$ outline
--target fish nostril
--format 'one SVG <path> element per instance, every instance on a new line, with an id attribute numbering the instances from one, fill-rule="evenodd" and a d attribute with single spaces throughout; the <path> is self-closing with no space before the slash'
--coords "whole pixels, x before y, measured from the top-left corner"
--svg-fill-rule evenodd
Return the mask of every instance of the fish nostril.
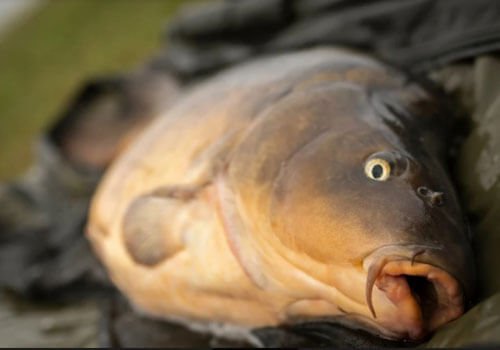
<path id="1" fill-rule="evenodd" d="M 431 204 L 436 206 L 440 206 L 444 205 L 444 194 L 441 192 L 433 192 L 430 197 Z"/>
<path id="2" fill-rule="evenodd" d="M 433 206 L 440 206 L 444 205 L 444 196 L 443 192 L 437 192 L 433 191 L 426 187 L 422 186 L 421 186 L 417 188 L 417 191 L 418 195 L 424 198 Z"/>

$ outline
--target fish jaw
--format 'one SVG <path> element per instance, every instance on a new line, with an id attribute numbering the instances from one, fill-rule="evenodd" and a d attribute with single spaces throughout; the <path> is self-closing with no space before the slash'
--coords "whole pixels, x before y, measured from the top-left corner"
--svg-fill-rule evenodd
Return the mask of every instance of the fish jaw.
<path id="1" fill-rule="evenodd" d="M 445 269 L 427 262 L 415 262 L 416 256 L 432 249 L 419 247 L 408 249 L 395 248 L 400 252 L 406 251 L 406 254 L 387 254 L 390 250 L 382 254 L 378 252 L 365 259 L 364 265 L 367 275 L 365 290 L 366 294 L 366 302 L 371 313 L 373 320 L 386 330 L 390 337 L 401 338 L 408 338 L 412 340 L 420 340 L 441 326 L 461 316 L 464 311 L 464 292 L 461 283 Z"/>

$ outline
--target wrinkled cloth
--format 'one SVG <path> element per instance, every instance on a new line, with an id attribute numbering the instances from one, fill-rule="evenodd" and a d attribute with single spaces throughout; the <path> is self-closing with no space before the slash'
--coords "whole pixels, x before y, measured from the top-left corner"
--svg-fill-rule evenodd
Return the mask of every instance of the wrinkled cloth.
<path id="1" fill-rule="evenodd" d="M 0 263 L 0 285 L 25 295 L 38 296 L 54 293 L 73 286 L 87 284 L 89 275 L 95 271 L 95 276 L 105 276 L 98 266 L 97 260 L 90 253 L 89 244 L 82 234 L 90 197 L 100 177 L 100 172 L 78 171 L 65 162 L 53 144 L 43 137 L 38 144 L 36 162 L 22 178 L 6 186 L 0 187 Z"/>
<path id="2" fill-rule="evenodd" d="M 107 310 L 101 346 L 110 347 L 142 347 L 151 348 L 168 346 L 176 348 L 183 347 L 215 347 L 219 348 L 262 347 L 270 348 L 283 347 L 325 346 L 347 348 L 363 348 L 406 347 L 415 346 L 415 343 L 382 339 L 363 331 L 347 328 L 341 325 L 327 322 L 318 322 L 276 327 L 270 327 L 254 329 L 247 340 L 237 340 L 220 337 L 206 333 L 195 332 L 183 326 L 169 322 L 144 317 L 133 311 L 129 304 L 119 295 L 107 304 Z"/>
<path id="3" fill-rule="evenodd" d="M 466 119 L 468 127 L 456 155 L 455 176 L 462 194 L 464 204 L 470 215 L 470 219 L 474 235 L 474 245 L 478 274 L 478 298 L 484 298 L 500 292 L 500 274 L 498 270 L 500 265 L 499 251 L 500 247 L 500 83 L 498 79 L 500 75 L 500 55 L 482 55 L 474 59 L 449 66 L 431 73 L 430 77 L 442 86 L 461 106 L 463 113 L 470 117 Z"/>
<path id="4" fill-rule="evenodd" d="M 490 345 L 492 349 L 497 348 L 500 343 L 500 334 L 499 330 L 500 324 L 500 293 L 492 296 L 474 307 L 466 314 L 460 318 L 445 326 L 425 345 L 429 348 L 436 348 L 469 347 Z"/>
<path id="5" fill-rule="evenodd" d="M 181 13 L 167 29 L 165 37 L 168 45 L 164 51 L 156 60 L 156 64 L 166 67 L 183 79 L 188 80 L 212 73 L 222 68 L 260 55 L 293 50 L 321 45 L 345 46 L 369 52 L 391 64 L 402 67 L 414 73 L 426 72 L 450 63 L 500 49 L 500 2 L 488 0 L 403 0 L 234 0 L 211 2 Z"/>
<path id="6" fill-rule="evenodd" d="M 36 349 L 45 348 L 96 348 L 99 344 L 98 337 L 100 324 L 102 319 L 97 301 L 80 299 L 69 303 L 48 303 L 32 302 L 25 299 L 15 298 L 0 293 L 0 347 L 5 348 L 12 348 L 19 347 Z"/>

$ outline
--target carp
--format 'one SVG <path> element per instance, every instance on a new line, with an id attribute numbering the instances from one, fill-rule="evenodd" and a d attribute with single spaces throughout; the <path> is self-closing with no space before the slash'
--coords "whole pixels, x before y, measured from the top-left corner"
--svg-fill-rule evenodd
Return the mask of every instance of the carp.
<path id="1" fill-rule="evenodd" d="M 474 291 L 474 270 L 470 235 L 446 166 L 448 140 L 453 118 L 439 93 L 416 79 L 371 57 L 351 51 L 332 48 L 318 48 L 260 58 L 224 71 L 193 87 L 153 122 L 108 170 L 93 199 L 87 229 L 89 239 L 113 281 L 139 312 L 217 333 L 225 330 L 241 335 L 254 328 L 325 319 L 368 330 L 385 338 L 419 340 L 462 314 Z"/>

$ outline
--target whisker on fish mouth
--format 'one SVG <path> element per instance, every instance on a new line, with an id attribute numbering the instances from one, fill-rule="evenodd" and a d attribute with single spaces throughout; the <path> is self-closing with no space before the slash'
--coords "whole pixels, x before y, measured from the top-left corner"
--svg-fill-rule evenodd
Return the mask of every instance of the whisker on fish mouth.
<path id="1" fill-rule="evenodd" d="M 369 267 L 367 277 L 365 293 L 366 301 L 371 313 L 374 318 L 377 318 L 376 313 L 374 308 L 372 294 L 373 296 L 373 290 L 375 283 L 386 263 L 390 261 L 400 260 L 405 259 L 396 255 L 391 257 L 387 257 L 379 260 L 374 263 Z M 413 266 L 416 257 L 424 253 L 427 249 L 420 249 L 415 252 L 411 257 L 411 265 Z"/>
<path id="2" fill-rule="evenodd" d="M 411 260 L 411 266 L 413 266 L 415 261 L 415 258 L 420 255 L 426 252 L 426 249 L 422 249 L 417 251 L 412 255 Z"/>
<path id="3" fill-rule="evenodd" d="M 377 319 L 376 313 L 374 309 L 372 297 L 373 290 L 376 280 L 384 266 L 387 260 L 383 259 L 375 263 L 370 266 L 368 272 L 365 292 L 366 300 L 368 306 L 373 317 Z"/>

